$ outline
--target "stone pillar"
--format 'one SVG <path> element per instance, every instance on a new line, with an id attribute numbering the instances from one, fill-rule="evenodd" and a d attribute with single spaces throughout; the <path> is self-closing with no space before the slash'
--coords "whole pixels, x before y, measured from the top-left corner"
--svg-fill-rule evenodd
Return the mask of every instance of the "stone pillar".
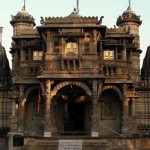
<path id="1" fill-rule="evenodd" d="M 128 133 L 128 100 L 129 99 L 125 98 L 123 100 L 123 111 L 122 124 L 122 134 L 125 135 Z"/>
<path id="2" fill-rule="evenodd" d="M 102 84 L 102 82 L 98 80 L 93 80 L 92 91 L 92 96 L 93 94 L 92 101 L 92 109 L 91 124 L 91 136 L 94 137 L 98 137 L 99 135 L 99 131 L 98 133 L 99 129 L 99 120 L 97 110 L 98 105 L 98 101 L 100 96 Z"/>
<path id="3" fill-rule="evenodd" d="M 123 108 L 122 123 L 122 133 L 123 135 L 127 135 L 128 133 L 128 111 L 129 113 L 128 109 L 128 105 L 127 92 L 127 84 L 123 84 Z"/>
<path id="4" fill-rule="evenodd" d="M 46 42 L 47 44 L 46 53 L 50 54 L 52 50 L 51 51 L 52 46 L 51 41 L 51 34 L 49 30 L 47 33 Z"/>
<path id="5" fill-rule="evenodd" d="M 49 95 L 46 95 L 46 98 L 45 107 L 46 105 L 45 110 L 45 115 L 44 119 L 45 117 L 44 128 L 44 137 L 51 137 L 51 112 L 50 108 L 51 104 L 51 98 L 53 98 Z"/>
<path id="6" fill-rule="evenodd" d="M 93 51 L 91 52 L 97 53 L 97 46 L 98 34 L 97 30 L 93 30 Z"/>
<path id="7" fill-rule="evenodd" d="M 25 98 L 21 100 L 20 103 L 20 109 L 19 114 L 18 118 L 19 116 L 18 120 L 19 118 L 18 131 L 21 133 L 25 132 L 24 131 L 24 119 L 25 115 L 24 117 L 25 113 L 24 110 L 25 112 L 25 105 L 26 99 Z"/>
<path id="8" fill-rule="evenodd" d="M 22 84 L 20 87 L 20 96 L 19 107 L 18 122 L 18 132 L 23 133 L 24 129 L 24 109 L 26 100 L 24 96 L 24 87 Z"/>
<path id="9" fill-rule="evenodd" d="M 73 60 L 73 70 L 76 70 L 76 60 Z"/>
<path id="10" fill-rule="evenodd" d="M 8 144 L 8 150 L 13 150 L 13 134 L 8 134 L 9 139 Z"/>
<path id="11" fill-rule="evenodd" d="M 94 137 L 98 137 L 99 135 L 99 120 L 97 110 L 97 105 L 99 97 L 99 95 L 93 95 L 92 100 L 92 110 L 91 123 L 92 121 L 91 130 L 91 136 Z"/>
<path id="12" fill-rule="evenodd" d="M 103 44 L 104 43 L 100 42 L 100 60 L 103 60 Z"/>
<path id="13" fill-rule="evenodd" d="M 20 56 L 20 61 L 24 61 L 24 51 L 21 47 Z"/>
<path id="14" fill-rule="evenodd" d="M 52 118 L 53 120 L 51 113 L 52 115 L 51 108 L 51 101 L 53 97 L 51 89 L 51 86 L 54 82 L 48 79 L 46 82 L 46 87 L 45 91 L 46 89 L 45 94 L 46 98 L 45 107 L 45 115 L 44 130 L 44 137 L 51 137 L 52 135 L 53 128 L 52 125 L 52 120 L 53 122 Z"/>
<path id="15" fill-rule="evenodd" d="M 79 58 L 82 54 L 83 45 L 82 47 L 82 45 L 83 41 L 81 37 L 79 40 L 79 44 L 78 48 Z"/>
<path id="16" fill-rule="evenodd" d="M 118 47 L 116 47 L 115 50 L 115 59 L 118 60 Z"/>
<path id="17" fill-rule="evenodd" d="M 12 106 L 12 116 L 15 116 L 16 114 L 16 99 L 13 99 Z"/>
<path id="18" fill-rule="evenodd" d="M 126 61 L 127 60 L 126 56 L 127 58 L 126 54 L 127 56 L 126 52 L 127 54 L 126 50 L 127 52 L 126 46 L 126 42 L 124 40 L 123 45 L 124 43 L 123 48 L 123 60 Z"/>

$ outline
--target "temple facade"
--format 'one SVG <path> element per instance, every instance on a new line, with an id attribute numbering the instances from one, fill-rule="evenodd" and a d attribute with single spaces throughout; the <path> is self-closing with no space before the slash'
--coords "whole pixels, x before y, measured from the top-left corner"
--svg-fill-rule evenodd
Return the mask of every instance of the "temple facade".
<path id="1" fill-rule="evenodd" d="M 150 149 L 149 140 L 150 133 L 149 126 L 149 111 L 150 103 L 149 99 L 150 95 L 149 78 L 149 48 L 144 61 L 142 70 L 140 75 L 140 44 L 139 27 L 142 22 L 140 18 L 129 6 L 117 19 L 116 23 L 117 27 L 109 28 L 101 23 L 104 17 L 81 17 L 77 8 L 69 15 L 65 17 L 41 17 L 41 26 L 36 26 L 33 16 L 30 15 L 24 7 L 14 16 L 10 22 L 13 28 L 12 44 L 10 53 L 12 54 L 12 73 L 11 71 L 12 83 L 8 99 L 12 105 L 12 112 L 10 116 L 10 124 L 5 126 L 10 128 L 8 134 L 8 144 L 9 150 L 19 150 L 24 149 L 31 150 L 35 149 L 39 150 L 54 149 L 52 150 L 69 149 L 98 150 L 141 149 Z"/>

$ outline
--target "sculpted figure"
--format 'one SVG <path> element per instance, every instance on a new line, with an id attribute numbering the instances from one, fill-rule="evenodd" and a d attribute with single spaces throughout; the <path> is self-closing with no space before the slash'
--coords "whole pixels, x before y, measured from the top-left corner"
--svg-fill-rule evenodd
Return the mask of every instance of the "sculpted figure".
<path id="1" fill-rule="evenodd" d="M 44 22 L 44 18 L 42 16 L 40 22 L 43 26 Z"/>

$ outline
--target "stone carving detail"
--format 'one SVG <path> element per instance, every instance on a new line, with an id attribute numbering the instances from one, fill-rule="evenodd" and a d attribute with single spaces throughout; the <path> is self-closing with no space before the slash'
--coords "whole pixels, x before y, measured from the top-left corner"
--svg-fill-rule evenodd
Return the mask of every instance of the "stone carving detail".
<path id="1" fill-rule="evenodd" d="M 77 29 L 73 28 L 68 28 L 70 29 L 67 28 L 63 28 L 65 29 L 61 29 L 60 28 L 59 33 L 63 34 L 61 33 L 82 33 L 83 32 L 82 29 L 75 28 Z"/>
<path id="2" fill-rule="evenodd" d="M 91 92 L 95 95 L 100 95 L 102 87 L 102 82 L 97 80 L 93 80 L 93 86 L 91 87 L 93 87 L 92 91 L 94 92 Z"/>
<path id="3" fill-rule="evenodd" d="M 51 95 L 51 91 L 52 91 L 51 87 L 54 82 L 55 81 L 50 80 L 46 80 L 46 82 L 41 82 L 40 85 L 41 83 L 42 95 Z"/>
<path id="4" fill-rule="evenodd" d="M 42 16 L 40 22 L 43 26 L 44 22 L 45 22 L 43 17 Z"/>
<path id="5" fill-rule="evenodd" d="M 101 107 L 102 111 L 102 119 L 105 120 L 112 120 L 116 119 L 116 114 L 114 106 L 115 106 L 113 102 L 111 101 L 103 101 L 102 104 L 102 109 Z"/>
<path id="6" fill-rule="evenodd" d="M 100 34 L 97 30 L 93 30 L 93 41 L 96 42 L 100 39 Z"/>
<path id="7" fill-rule="evenodd" d="M 78 22 L 87 23 L 88 22 L 99 23 L 98 18 L 99 17 L 82 17 L 76 18 L 62 17 L 55 17 L 57 18 L 53 17 L 47 17 L 49 18 L 45 17 L 44 25 L 49 24 L 57 23 L 55 24 L 60 23 L 65 23 L 63 22 L 67 23 L 74 22 Z"/>
<path id="8" fill-rule="evenodd" d="M 87 95 L 91 95 L 92 94 L 91 91 L 87 85 L 81 82 L 75 81 L 65 81 L 67 82 L 62 82 L 55 86 L 55 88 L 53 90 L 53 95 L 57 95 L 55 94 L 63 87 L 69 85 L 75 85 L 80 87 L 83 88 L 83 91 L 84 89 Z"/>
<path id="9" fill-rule="evenodd" d="M 105 102 L 105 112 L 104 112 L 106 117 L 111 117 L 113 113 L 112 106 L 112 102 Z"/>
<path id="10" fill-rule="evenodd" d="M 20 100 L 23 100 L 24 96 L 24 86 L 22 84 L 20 87 Z"/>
<path id="11" fill-rule="evenodd" d="M 103 21 L 104 16 L 101 16 L 99 22 L 99 24 L 102 24 L 102 19 Z"/>

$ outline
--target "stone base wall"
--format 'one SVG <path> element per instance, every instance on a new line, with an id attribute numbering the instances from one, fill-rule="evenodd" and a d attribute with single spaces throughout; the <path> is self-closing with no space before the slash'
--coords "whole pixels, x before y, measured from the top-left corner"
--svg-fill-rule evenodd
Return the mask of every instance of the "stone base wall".
<path id="1" fill-rule="evenodd" d="M 150 148 L 150 139 L 148 138 L 144 138 L 138 139 L 140 138 L 134 138 L 122 139 L 118 137 L 110 138 L 88 138 L 86 137 L 78 139 L 79 137 L 75 139 L 76 138 L 70 137 L 71 138 L 67 137 L 69 138 L 64 138 L 59 140 L 55 138 L 25 138 L 24 146 L 22 147 L 16 147 L 12 149 L 15 150 L 50 150 L 64 150 L 68 149 L 80 150 L 131 150 L 136 149 L 149 150 Z"/>

